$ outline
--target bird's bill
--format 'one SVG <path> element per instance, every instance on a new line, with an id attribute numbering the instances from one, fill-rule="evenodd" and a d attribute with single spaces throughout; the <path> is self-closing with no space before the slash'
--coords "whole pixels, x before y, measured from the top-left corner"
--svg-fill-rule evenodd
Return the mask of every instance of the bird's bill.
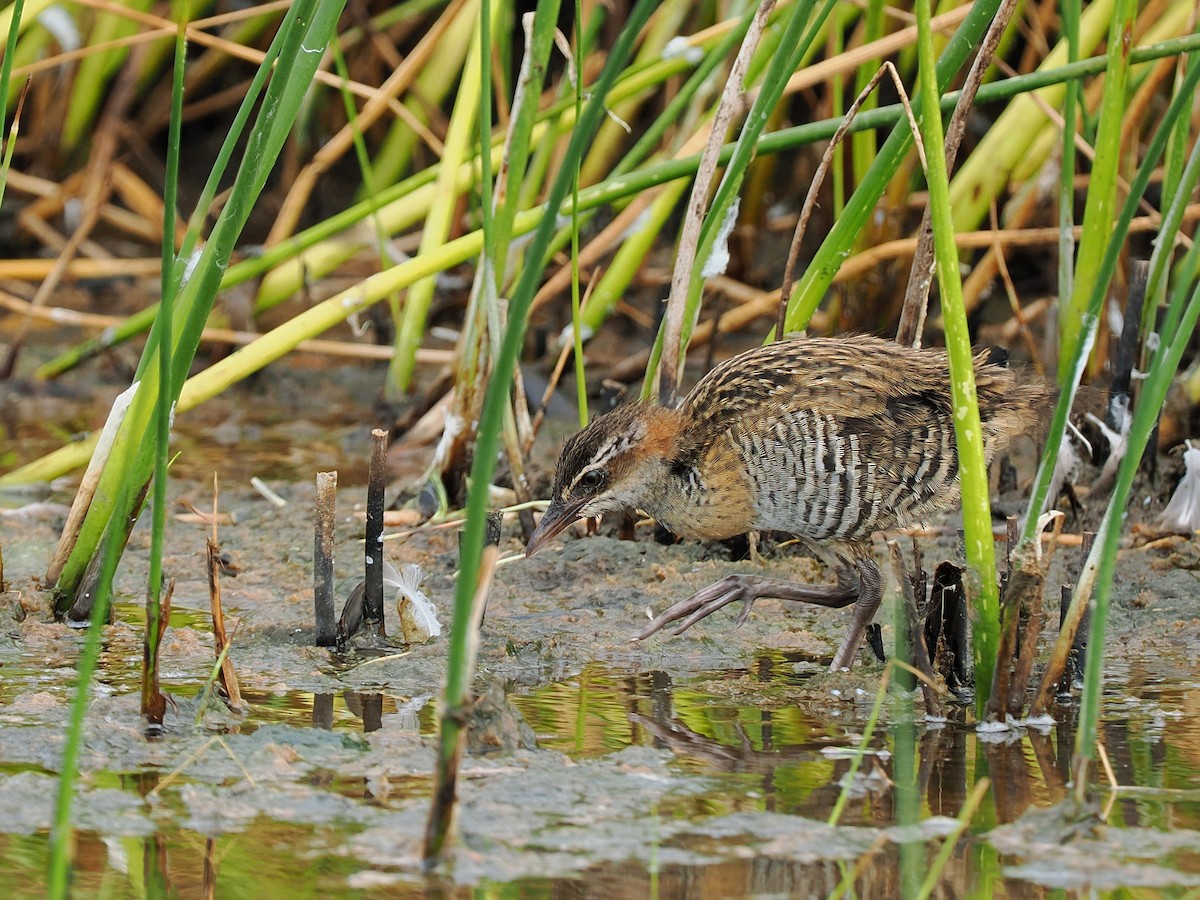
<path id="1" fill-rule="evenodd" d="M 586 501 L 581 500 L 566 504 L 552 501 L 529 540 L 524 554 L 528 557 L 533 555 L 574 522 L 582 518 L 581 511 Z"/>

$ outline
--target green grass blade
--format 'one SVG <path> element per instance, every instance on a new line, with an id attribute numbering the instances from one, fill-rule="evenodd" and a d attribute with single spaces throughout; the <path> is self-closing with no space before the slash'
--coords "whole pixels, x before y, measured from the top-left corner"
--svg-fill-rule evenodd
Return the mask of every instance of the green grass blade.
<path id="1" fill-rule="evenodd" d="M 1077 114 L 1080 103 L 1081 84 L 1073 80 L 1067 83 L 1063 106 L 1063 130 L 1059 187 L 1059 231 L 1058 292 L 1060 300 L 1071 296 L 1074 283 L 1074 222 L 1076 154 L 1075 141 L 1077 130 Z M 1080 38 L 1079 34 L 1080 0 L 1063 0 L 1063 25 L 1067 46 L 1068 62 L 1076 62 L 1080 56 Z"/>
<path id="2" fill-rule="evenodd" d="M 504 413 L 509 406 L 513 372 L 524 334 L 528 313 L 541 273 L 537 267 L 527 265 L 510 299 L 508 325 L 488 383 L 472 467 L 467 519 L 462 536 L 453 626 L 448 654 L 443 710 L 451 714 L 442 716 L 438 772 L 439 784 L 446 784 L 448 761 L 455 751 L 461 727 L 457 714 L 463 704 L 471 674 L 467 669 L 469 658 L 469 623 L 483 553 L 489 486 L 493 474 Z M 625 65 L 637 36 L 653 11 L 656 0 L 638 0 L 609 52 L 605 66 L 576 125 L 559 170 L 548 193 L 546 207 L 558 213 L 570 187 L 572 173 L 604 115 L 604 105 L 618 73 Z M 529 257 L 538 260 L 556 229 L 556 215 L 542 216 L 531 242 Z M 441 846 L 426 848 L 433 856 L 439 856 Z"/>
<path id="3" fill-rule="evenodd" d="M 1076 798 L 1082 801 L 1086 795 L 1087 785 L 1085 766 L 1094 757 L 1103 687 L 1104 645 L 1122 521 L 1134 479 L 1151 435 L 1154 431 L 1169 388 L 1200 317 L 1200 284 L 1196 284 L 1185 306 L 1180 302 L 1179 327 L 1171 341 L 1156 354 L 1142 388 L 1131 426 L 1126 454 L 1121 462 L 1113 492 L 1092 553 L 1099 553 L 1095 577 L 1095 589 L 1084 679 L 1075 748 L 1076 756 L 1081 763 L 1076 772 Z M 1168 242 L 1174 240 L 1174 234 L 1164 232 L 1161 239 Z M 1200 153 L 1199 143 L 1193 150 L 1193 159 Z"/>
<path id="4" fill-rule="evenodd" d="M 303 46 L 324 47 L 331 38 L 341 7 L 341 0 L 299 0 L 284 21 L 278 60 L 227 203 L 192 272 L 178 295 L 182 324 L 176 324 L 172 336 L 175 357 L 172 366 L 172 401 L 176 398 L 186 378 L 203 329 L 233 248 L 280 149 L 322 55 L 304 50 Z M 128 482 L 145 486 L 153 463 L 153 446 L 141 440 L 147 430 L 160 387 L 155 353 L 156 330 L 162 330 L 162 322 L 157 322 L 139 368 L 139 385 L 98 485 L 97 498 L 118 498 L 117 486 Z M 86 517 L 77 542 L 56 587 L 60 599 L 71 597 L 110 519 L 135 515 L 133 508 L 117 509 L 104 502 L 94 502 Z"/>
<path id="5" fill-rule="evenodd" d="M 1060 297 L 1059 318 L 1060 335 L 1059 380 L 1061 386 L 1070 376 L 1075 347 L 1081 339 L 1084 314 L 1095 283 L 1100 276 L 1101 265 L 1113 218 L 1121 154 L 1120 139 L 1127 100 L 1133 28 L 1137 10 L 1137 0 L 1116 0 L 1108 36 L 1108 58 L 1098 132 L 1095 142 L 1095 159 L 1090 178 L 1070 300 Z"/>
<path id="6" fill-rule="evenodd" d="M 50 837 L 50 851 L 46 894 L 53 900 L 64 900 L 69 896 L 71 868 L 74 854 L 74 830 L 71 814 L 76 782 L 79 775 L 78 764 L 92 679 L 99 659 L 102 633 L 108 621 L 112 580 L 121 552 L 122 529 L 114 527 L 108 530 L 102 553 L 101 570 L 84 647 L 77 663 L 77 677 L 65 739 Z M 119 486 L 118 505 L 122 507 L 132 505 L 134 489 L 131 484 L 124 483 Z"/>
<path id="7" fill-rule="evenodd" d="M 932 34 L 930 0 L 917 0 L 919 75 L 919 93 L 923 112 L 919 120 L 926 150 L 927 177 L 937 273 L 949 360 L 967 563 L 975 676 L 977 716 L 983 715 L 999 642 L 999 601 L 992 534 L 988 477 L 975 383 L 970 333 L 963 299 L 945 159 Z"/>
<path id="8" fill-rule="evenodd" d="M 173 303 L 176 286 L 173 274 L 175 226 L 186 52 L 185 30 L 181 25 L 175 41 L 171 113 L 169 128 L 164 185 L 162 259 L 159 346 L 159 380 L 164 387 L 159 393 L 155 420 L 151 542 L 147 591 L 146 650 L 143 660 L 141 709 L 144 716 L 151 708 L 155 683 L 150 674 L 157 671 L 162 582 L 162 561 L 166 518 L 169 457 L 169 441 L 174 393 L 172 389 L 171 354 L 168 337 L 173 331 Z"/>

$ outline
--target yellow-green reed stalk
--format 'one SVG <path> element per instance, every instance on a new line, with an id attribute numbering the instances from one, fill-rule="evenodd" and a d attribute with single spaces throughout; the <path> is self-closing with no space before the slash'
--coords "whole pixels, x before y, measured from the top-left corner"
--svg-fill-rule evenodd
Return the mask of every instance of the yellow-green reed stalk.
<path id="1" fill-rule="evenodd" d="M 1074 280 L 1074 218 L 1076 154 L 1075 143 L 1081 87 L 1079 81 L 1073 80 L 1067 83 L 1063 106 L 1063 125 L 1059 190 L 1058 293 L 1060 298 L 1071 297 Z M 1076 62 L 1080 57 L 1080 0 L 1062 0 L 1062 25 L 1067 45 L 1068 62 Z"/>
<path id="2" fill-rule="evenodd" d="M 475 30 L 447 131 L 442 161 L 436 182 L 435 196 L 426 217 L 418 254 L 424 255 L 444 245 L 449 235 L 460 196 L 456 178 L 459 168 L 470 160 L 480 100 L 482 67 L 479 52 L 481 33 L 484 27 L 494 27 L 495 22 L 486 24 L 481 21 Z M 424 337 L 426 322 L 436 286 L 436 279 L 430 277 L 415 284 L 407 292 L 395 343 L 395 353 L 389 367 L 385 395 L 393 399 L 402 396 L 409 388 L 414 370 L 416 353 Z M 470 5 L 463 13 L 474 15 L 474 5 Z"/>
<path id="3" fill-rule="evenodd" d="M 158 663 L 161 598 L 163 583 L 162 562 L 166 515 L 170 432 L 174 394 L 172 387 L 172 359 L 170 336 L 173 332 L 173 302 L 176 289 L 174 241 L 186 51 L 185 29 L 181 26 L 176 36 L 164 192 L 160 318 L 161 326 L 158 332 L 159 391 L 154 426 L 155 447 L 152 504 L 152 520 L 141 694 L 141 711 L 144 716 L 151 715 L 156 692 Z"/>
<path id="4" fill-rule="evenodd" d="M 173 348 L 171 398 L 174 402 L 186 378 L 230 255 L 298 113 L 322 54 L 306 51 L 304 47 L 325 47 L 333 34 L 341 8 L 341 0 L 298 0 L 287 16 L 273 45 L 275 65 L 233 186 L 221 214 L 190 275 L 177 294 L 182 321 L 175 324 L 169 340 Z M 137 514 L 132 504 L 149 480 L 153 466 L 153 444 L 144 441 L 160 388 L 155 352 L 163 325 L 157 321 L 137 371 L 138 387 L 102 473 L 96 494 L 55 590 L 61 603 L 71 599 L 108 526 L 131 526 Z M 113 507 L 120 485 L 133 485 L 128 508 Z M 187 258 L 189 241 L 194 245 L 197 236 L 189 234 L 183 258 Z M 260 75 L 272 69 L 269 60 L 260 68 Z"/>
<path id="5" fill-rule="evenodd" d="M 857 237 L 867 225 L 878 201 L 912 145 L 913 137 L 907 122 L 897 125 L 879 150 L 869 170 L 847 202 L 842 214 L 832 226 L 789 299 L 785 325 L 787 331 L 802 331 L 825 295 L 841 263 L 851 251 Z M 938 59 L 936 92 L 945 88 L 983 37 L 1002 0 L 977 0 Z M 856 124 L 860 128 L 859 120 L 872 121 L 876 109 L 859 114 Z M 983 102 L 984 94 L 981 88 L 976 101 Z"/>
<path id="6" fill-rule="evenodd" d="M 876 138 L 873 132 L 862 132 L 854 135 L 851 140 L 853 181 L 856 185 L 864 178 L 875 157 L 876 147 Z M 868 44 L 881 38 L 884 32 L 883 0 L 868 0 L 864 22 L 863 44 Z M 860 67 L 856 75 L 854 96 L 860 96 L 870 82 L 882 62 L 878 57 L 865 61 Z M 872 92 L 860 108 L 864 112 L 878 107 L 878 95 Z"/>
<path id="7" fill-rule="evenodd" d="M 1035 480 L 1022 533 L 1022 541 L 1034 540 L 1037 532 L 1037 519 L 1049 500 L 1048 493 L 1076 390 L 1080 382 L 1095 335 L 1108 287 L 1123 251 L 1130 224 L 1179 118 L 1186 119 L 1200 81 L 1200 57 L 1189 60 L 1187 73 L 1147 146 L 1144 157 L 1132 182 L 1119 216 L 1111 226 L 1105 253 L 1086 308 L 1082 312 L 1083 328 L 1069 361 L 1071 376 L 1062 387 L 1046 440 L 1046 445 Z"/>
<path id="8" fill-rule="evenodd" d="M 528 314 L 541 274 L 540 268 L 527 264 L 511 297 L 507 326 L 488 382 L 472 466 L 466 523 L 462 536 L 454 615 L 447 660 L 447 676 L 443 694 L 435 795 L 454 794 L 456 774 L 453 764 L 463 733 L 463 709 L 473 672 L 470 655 L 472 607 L 479 583 L 491 482 L 505 411 L 509 408 L 513 373 L 524 335 Z M 528 253 L 528 259 L 539 260 L 556 229 L 556 217 L 570 189 L 573 172 L 602 119 L 609 91 L 630 55 L 636 38 L 654 10 L 655 0 L 637 0 L 609 53 L 606 63 L 580 115 L 557 174 L 550 187 L 545 206 L 549 212 L 539 219 Z M 428 858 L 441 857 L 448 835 L 443 831 L 425 845 Z"/>
<path id="9" fill-rule="evenodd" d="M 309 309 L 185 382 L 176 408 L 177 414 L 193 408 L 295 349 L 303 341 L 316 336 L 415 281 L 468 261 L 479 254 L 483 245 L 481 232 L 471 232 L 445 245 L 437 253 L 404 261 Z M 580 191 L 580 209 L 587 210 L 614 203 L 654 187 L 692 177 L 700 160 L 698 154 L 656 163 Z M 1106 62 L 1102 56 L 1052 70 L 1045 70 L 980 86 L 977 103 L 997 102 L 1045 86 L 1101 73 Z M 95 442 L 95 436 L 65 446 L 8 474 L 0 475 L 0 486 L 51 480 L 86 464 Z M 840 120 L 827 120 L 797 126 L 762 136 L 758 153 L 779 153 L 831 138 L 841 124 Z M 1136 64 L 1200 49 L 1200 37 L 1192 36 L 1172 39 L 1138 49 L 1131 57 Z M 903 134 L 910 134 L 902 108 L 898 104 L 861 113 L 852 124 L 851 131 L 894 127 L 904 119 Z M 535 229 L 544 215 L 541 206 L 518 213 L 513 220 L 512 236 L 523 235 Z M 951 111 L 957 99 L 956 92 L 942 97 L 942 111 Z M 789 328 L 795 329 L 802 308 L 791 306 Z M 732 145 L 722 150 L 722 163 L 731 158 Z M 860 202 L 851 197 L 847 210 Z M 796 304 L 800 295 L 794 294 L 791 303 Z M 817 284 L 815 278 L 804 283 Z"/>
<path id="10" fill-rule="evenodd" d="M 4 56 L 0 61 L 0 141 L 3 141 L 3 154 L 0 163 L 0 203 L 2 203 L 8 173 L 15 148 L 18 126 L 16 114 L 5 138 L 6 131 L 4 127 L 5 106 L 9 92 L 12 67 L 21 26 L 22 16 L 25 0 L 15 0 L 10 13 L 11 17 L 7 24 L 7 32 Z"/>
<path id="11" fill-rule="evenodd" d="M 412 88 L 402 102 L 411 114 L 424 125 L 428 125 L 431 117 L 430 111 L 439 108 L 462 74 L 476 18 L 466 8 L 456 15 L 439 43 L 438 49 L 414 80 Z M 408 169 L 421 138 L 410 124 L 398 117 L 379 148 L 375 165 L 379 185 L 391 185 L 398 181 Z M 360 198 L 369 202 L 373 196 L 364 187 Z"/>
<path id="12" fill-rule="evenodd" d="M 63 127 L 63 149 L 75 148 L 85 137 L 87 130 L 97 117 L 111 80 L 130 53 L 129 47 L 115 47 L 104 51 L 90 54 L 81 61 L 67 100 L 67 112 Z M 135 33 L 140 26 L 132 17 L 109 12 L 98 12 L 87 38 L 89 44 L 97 46 Z M 133 12 L 145 13 L 151 5 L 150 0 L 128 0 L 124 5 Z"/>
<path id="13" fill-rule="evenodd" d="M 1008 186 L 1014 169 L 1025 162 L 1050 123 L 1040 108 L 1039 100 L 1053 109 L 1061 106 L 1066 87 L 1048 85 L 1037 97 L 1022 97 L 1007 105 L 971 153 L 963 159 L 951 183 L 951 203 L 960 229 L 972 230 L 986 220 L 993 202 Z M 1081 52 L 1090 52 L 1105 35 L 1114 0 L 1095 0 L 1082 15 L 1078 30 Z M 1059 42 L 1043 60 L 1037 71 L 1057 69 L 1067 63 L 1068 48 L 1065 42 Z"/>
<path id="14" fill-rule="evenodd" d="M 1059 313 L 1060 349 L 1058 376 L 1061 386 L 1071 374 L 1070 363 L 1083 328 L 1083 313 L 1099 273 L 1115 209 L 1121 150 L 1120 139 L 1127 98 L 1133 30 L 1138 0 L 1116 0 L 1108 34 L 1107 54 L 1108 60 L 1095 145 L 1095 159 L 1089 183 L 1072 290 L 1069 298 L 1060 297 Z"/>
<path id="15" fill-rule="evenodd" d="M 919 124 L 926 149 L 925 158 L 937 272 L 949 359 L 968 575 L 976 692 L 976 715 L 983 715 L 999 642 L 999 602 L 991 524 L 989 488 L 974 375 L 973 355 L 960 278 L 943 145 L 943 136 L 930 17 L 930 0 L 917 0 L 919 91 L 922 107 Z"/>

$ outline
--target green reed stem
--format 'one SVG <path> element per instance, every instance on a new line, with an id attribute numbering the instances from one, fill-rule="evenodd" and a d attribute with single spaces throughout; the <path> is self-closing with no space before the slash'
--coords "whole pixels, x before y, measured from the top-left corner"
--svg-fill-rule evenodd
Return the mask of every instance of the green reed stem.
<path id="1" fill-rule="evenodd" d="M 1182 300 L 1189 286 L 1178 286 L 1167 314 L 1179 324 L 1169 332 L 1164 328 L 1162 348 L 1155 353 L 1138 399 L 1128 438 L 1127 452 L 1120 462 L 1116 483 L 1093 552 L 1099 554 L 1095 580 L 1095 589 L 1075 751 L 1078 763 L 1075 782 L 1076 798 L 1082 802 L 1087 790 L 1086 768 L 1094 754 L 1103 686 L 1104 643 L 1110 606 L 1111 591 L 1122 521 L 1134 479 L 1151 436 L 1155 431 L 1168 390 L 1200 316 L 1200 285 L 1196 286 L 1186 304 Z M 1183 175 L 1180 195 L 1190 194 L 1200 170 L 1200 145 L 1194 145 Z M 1158 239 L 1159 246 L 1173 247 L 1177 233 L 1178 222 L 1169 223 L 1166 217 Z"/>
<path id="2" fill-rule="evenodd" d="M 919 121 L 926 151 L 927 177 L 938 281 L 949 361 L 968 572 L 975 677 L 977 714 L 982 716 L 987 702 L 985 686 L 990 685 L 999 641 L 999 602 L 991 523 L 989 485 L 975 383 L 970 334 L 963 297 L 943 147 L 944 139 L 938 99 L 930 4 L 930 0 L 918 0 L 915 6 L 918 26 L 919 92 L 923 112 Z"/>
<path id="3" fill-rule="evenodd" d="M 1086 798 L 1087 786 L 1086 767 L 1094 757 L 1103 687 L 1104 644 L 1115 564 L 1121 531 L 1120 522 L 1132 485 L 1150 436 L 1154 429 L 1169 387 L 1200 315 L 1200 286 L 1196 286 L 1182 313 L 1181 328 L 1165 352 L 1159 352 L 1144 384 L 1131 427 L 1127 455 L 1122 459 L 1113 493 L 1096 542 L 1100 554 L 1096 574 L 1096 582 L 1084 680 L 1075 750 L 1076 756 L 1075 797 L 1081 802 Z"/>
<path id="4" fill-rule="evenodd" d="M 1073 80 L 1067 83 L 1064 100 L 1059 191 L 1059 227 L 1058 298 L 1067 298 L 1072 295 L 1074 282 L 1074 221 L 1076 154 L 1075 143 L 1081 86 L 1079 81 Z M 1063 0 L 1062 9 L 1063 25 L 1068 51 L 1068 63 L 1075 63 L 1080 57 L 1080 0 Z"/>
<path id="5" fill-rule="evenodd" d="M 158 669 L 160 613 L 163 582 L 162 563 L 166 519 L 170 432 L 173 402 L 170 336 L 173 331 L 173 303 L 176 287 L 174 276 L 176 208 L 181 138 L 182 107 L 186 64 L 186 30 L 181 24 L 176 36 L 164 187 L 160 320 L 158 355 L 161 389 L 157 399 L 154 439 L 155 443 L 150 553 L 146 610 L 145 639 L 141 692 L 141 709 L 143 716 L 151 713 L 157 681 L 154 675 Z"/>
<path id="6" fill-rule="evenodd" d="M 1084 329 L 1085 311 L 1095 283 L 1098 278 L 1113 218 L 1121 154 L 1120 139 L 1127 100 L 1133 28 L 1137 10 L 1137 0 L 1117 0 L 1110 24 L 1107 48 L 1107 63 L 1099 123 L 1095 144 L 1095 160 L 1090 177 L 1072 291 L 1068 298 L 1060 297 L 1059 315 L 1060 345 L 1058 379 L 1061 387 L 1071 375 L 1071 361 Z"/>
<path id="7" fill-rule="evenodd" d="M 509 405 L 513 372 L 523 339 L 529 311 L 542 272 L 538 266 L 526 265 L 510 300 L 508 322 L 488 383 L 473 461 L 466 522 L 462 536 L 453 625 L 450 638 L 440 726 L 435 795 L 447 789 L 453 790 L 456 777 L 453 764 L 463 732 L 462 712 L 473 673 L 470 668 L 470 625 L 473 602 L 478 586 L 487 518 L 488 489 L 494 470 L 504 415 Z M 582 111 L 547 196 L 545 209 L 559 210 L 571 186 L 572 175 L 604 115 L 604 105 L 615 80 L 630 55 L 637 36 L 655 8 L 656 0 L 637 0 L 609 53 L 606 63 Z M 539 260 L 557 227 L 554 214 L 540 217 L 528 250 L 528 259 Z M 436 859 L 442 854 L 447 834 L 426 846 L 427 855 Z"/>
<path id="8" fill-rule="evenodd" d="M 580 179 L 582 164 L 582 156 L 574 170 L 572 179 L 571 240 L 571 313 L 574 366 L 579 424 L 582 429 L 588 424 L 588 399 L 583 350 L 583 330 L 581 314 L 580 277 L 579 259 L 580 247 L 579 233 L 581 226 L 579 204 Z M 582 77 L 583 44 L 582 23 L 582 0 L 575 0 L 574 20 L 575 24 L 575 120 L 580 121 L 583 100 Z"/>

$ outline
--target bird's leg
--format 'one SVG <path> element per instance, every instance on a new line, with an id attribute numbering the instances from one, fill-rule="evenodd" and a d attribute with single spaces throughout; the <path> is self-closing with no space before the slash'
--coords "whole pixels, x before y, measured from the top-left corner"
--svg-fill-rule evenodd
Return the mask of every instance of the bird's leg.
<path id="1" fill-rule="evenodd" d="M 679 623 L 672 634 L 681 634 L 701 619 L 731 603 L 741 601 L 744 605 L 736 624 L 741 625 L 748 615 L 755 600 L 765 598 L 804 602 L 831 608 L 841 608 L 854 604 L 851 623 L 833 659 L 831 672 L 851 666 L 862 643 L 866 628 L 876 613 L 882 598 L 882 580 L 878 567 L 871 558 L 863 557 L 839 565 L 837 570 L 838 580 L 835 585 L 809 585 L 764 578 L 750 575 L 731 575 L 674 604 L 654 619 L 635 639 L 642 641 L 671 623 Z"/>
<path id="2" fill-rule="evenodd" d="M 848 567 L 838 569 L 838 583 L 834 585 L 808 585 L 748 575 L 729 575 L 687 598 L 674 604 L 658 616 L 637 636 L 637 640 L 645 639 L 669 624 L 682 621 L 672 633 L 679 635 L 698 621 L 730 603 L 741 601 L 744 605 L 738 619 L 738 626 L 743 623 L 756 599 L 769 598 L 805 602 L 832 608 L 841 608 L 853 604 L 860 595 L 859 570 Z"/>
<path id="3" fill-rule="evenodd" d="M 874 560 L 866 556 L 856 559 L 858 592 L 854 604 L 851 623 L 835 655 L 830 667 L 831 671 L 851 668 L 861 646 L 867 628 L 881 604 L 883 583 L 879 569 Z"/>

